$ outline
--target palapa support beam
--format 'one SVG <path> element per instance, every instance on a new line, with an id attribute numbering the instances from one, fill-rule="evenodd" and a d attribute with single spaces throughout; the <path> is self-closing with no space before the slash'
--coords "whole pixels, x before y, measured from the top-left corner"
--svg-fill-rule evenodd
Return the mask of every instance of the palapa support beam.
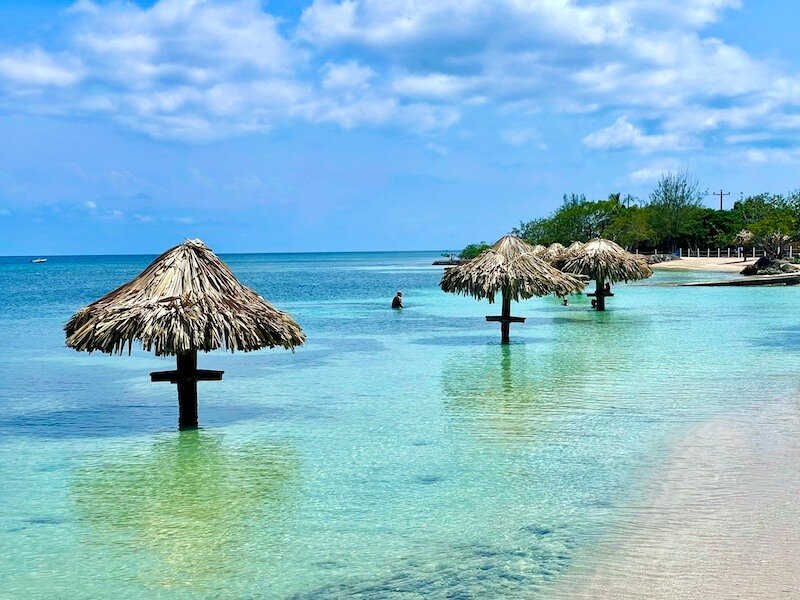
<path id="1" fill-rule="evenodd" d="M 503 317 L 502 315 L 490 316 L 487 315 L 485 318 L 487 322 L 499 322 L 520 323 L 524 323 L 526 319 L 525 317 L 519 317 L 515 316 Z"/>
<path id="2" fill-rule="evenodd" d="M 179 413 L 179 429 L 194 429 L 198 427 L 197 381 L 218 381 L 222 379 L 224 371 L 197 369 L 197 351 L 193 350 L 188 352 L 177 354 L 177 369 L 171 371 L 151 372 L 151 382 L 169 382 L 177 385 L 178 391 Z"/>
<path id="3" fill-rule="evenodd" d="M 501 325 L 501 344 L 510 344 L 511 302 L 511 295 L 508 289 L 504 289 L 502 292 L 502 313 L 500 321 Z"/>
<path id="4" fill-rule="evenodd" d="M 595 309 L 598 311 L 605 311 L 605 297 L 613 297 L 614 294 L 605 290 L 605 281 L 604 277 L 598 277 L 596 281 L 596 288 L 594 292 L 586 295 L 595 298 Z"/>

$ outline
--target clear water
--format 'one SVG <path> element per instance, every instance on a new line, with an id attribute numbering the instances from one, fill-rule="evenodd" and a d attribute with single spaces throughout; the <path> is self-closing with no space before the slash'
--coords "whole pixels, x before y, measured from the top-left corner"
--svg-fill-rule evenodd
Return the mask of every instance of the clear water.
<path id="1" fill-rule="evenodd" d="M 534 299 L 513 308 L 528 322 L 512 326 L 512 346 L 500 347 L 498 326 L 482 320 L 498 308 L 440 292 L 434 253 L 250 255 L 224 257 L 239 278 L 295 317 L 308 334 L 308 344 L 294 354 L 282 351 L 200 356 L 201 367 L 225 369 L 225 380 L 200 384 L 200 432 L 178 433 L 175 387 L 149 383 L 149 371 L 173 367 L 170 361 L 139 352 L 121 357 L 80 354 L 64 347 L 62 325 L 76 309 L 136 275 L 149 261 L 148 257 L 53 258 L 37 266 L 15 257 L 0 260 L 0 597 L 315 597 L 418 595 L 469 598 L 497 596 L 558 597 L 598 543 L 630 519 L 638 491 L 678 437 L 696 424 L 749 405 L 795 398 L 800 380 L 799 288 L 679 288 L 665 283 L 710 277 L 688 273 L 658 274 L 644 284 L 617 286 L 608 313 L 591 312 L 584 297 L 563 308 L 554 298 Z M 396 289 L 403 289 L 407 307 L 402 313 L 387 308 Z"/>

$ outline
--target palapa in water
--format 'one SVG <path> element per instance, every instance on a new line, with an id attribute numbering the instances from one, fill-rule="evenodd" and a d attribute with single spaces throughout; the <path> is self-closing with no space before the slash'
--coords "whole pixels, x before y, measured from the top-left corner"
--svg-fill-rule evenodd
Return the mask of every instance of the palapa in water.
<path id="1" fill-rule="evenodd" d="M 647 278 L 651 276 L 653 272 L 643 259 L 638 258 L 625 250 L 614 242 L 606 239 L 596 238 L 584 244 L 571 255 L 562 268 L 567 272 L 585 276 L 596 281 L 596 291 L 589 296 L 595 296 L 595 305 L 598 311 L 605 310 L 605 298 L 614 295 L 607 289 L 605 285 L 621 281 L 633 281 Z"/>
<path id="2" fill-rule="evenodd" d="M 564 246 L 560 243 L 556 242 L 547 247 L 546 251 L 540 255 L 540 258 L 552 264 L 556 263 L 556 262 L 562 258 L 566 250 Z"/>
<path id="3" fill-rule="evenodd" d="M 291 350 L 304 342 L 305 334 L 289 315 L 273 307 L 257 293 L 239 282 L 225 264 L 200 240 L 188 240 L 157 257 L 139 276 L 77 312 L 65 326 L 67 345 L 80 351 L 122 354 L 126 348 L 129 354 L 135 341 L 158 356 L 177 355 L 177 370 L 151 374 L 152 381 L 170 381 L 178 384 L 180 412 L 179 423 L 182 428 L 197 427 L 197 405 L 196 384 L 197 380 L 220 380 L 222 371 L 197 370 L 197 351 L 206 352 L 222 348 L 228 351 L 249 351 L 279 346 Z"/>
<path id="4" fill-rule="evenodd" d="M 487 321 L 497 321 L 501 323 L 502 344 L 509 343 L 510 322 L 524 322 L 524 318 L 510 316 L 510 304 L 512 300 L 518 301 L 552 293 L 563 296 L 582 291 L 585 283 L 578 278 L 561 272 L 534 255 L 534 248 L 516 236 L 509 235 L 502 238 L 476 258 L 463 265 L 445 270 L 440 285 L 443 291 L 487 300 L 492 304 L 497 294 L 502 295 L 502 315 L 487 317 Z"/>

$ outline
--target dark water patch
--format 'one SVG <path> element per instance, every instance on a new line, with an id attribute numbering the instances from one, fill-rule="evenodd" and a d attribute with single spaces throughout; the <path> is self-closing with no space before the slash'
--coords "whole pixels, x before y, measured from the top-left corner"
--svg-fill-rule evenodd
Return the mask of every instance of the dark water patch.
<path id="1" fill-rule="evenodd" d="M 436 475 L 429 475 L 425 476 L 421 476 L 417 478 L 418 482 L 424 485 L 431 485 L 439 483 L 445 480 L 441 477 Z"/>
<path id="2" fill-rule="evenodd" d="M 796 351 L 800 350 L 800 328 L 777 328 L 769 331 L 768 335 L 754 339 L 752 344 L 759 347 L 772 348 L 787 351 Z"/>
<path id="3" fill-rule="evenodd" d="M 24 522 L 33 525 L 57 525 L 65 523 L 66 521 L 63 517 L 45 515 L 25 519 Z"/>
<path id="4" fill-rule="evenodd" d="M 411 445 L 415 447 L 422 447 L 431 445 L 435 443 L 435 441 L 431 440 L 415 440 L 411 442 Z"/>
<path id="5" fill-rule="evenodd" d="M 521 528 L 522 531 L 532 534 L 538 537 L 545 536 L 553 533 L 553 529 L 549 527 L 537 525 L 526 525 Z"/>
<path id="6" fill-rule="evenodd" d="M 539 591 L 571 565 L 571 549 L 576 545 L 562 530 L 558 536 L 554 529 L 552 534 L 529 542 L 521 542 L 518 548 L 512 548 L 482 543 L 454 548 L 439 555 L 441 560 L 423 562 L 410 558 L 398 565 L 394 572 L 373 580 L 349 578 L 345 581 L 333 582 L 290 597 L 295 598 L 337 598 L 344 597 L 367 598 L 415 597 L 464 598 L 528 597 Z"/>

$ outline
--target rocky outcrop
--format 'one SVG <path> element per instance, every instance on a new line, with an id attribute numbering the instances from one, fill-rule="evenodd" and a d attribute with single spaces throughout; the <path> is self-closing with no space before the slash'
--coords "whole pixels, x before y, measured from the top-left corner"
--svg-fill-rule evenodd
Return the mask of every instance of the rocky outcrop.
<path id="1" fill-rule="evenodd" d="M 761 257 L 753 263 L 745 267 L 741 272 L 742 275 L 775 275 L 800 271 L 800 265 L 795 264 L 780 260 L 772 259 L 765 257 Z"/>
<path id="2" fill-rule="evenodd" d="M 679 260 L 679 257 L 673 254 L 654 254 L 647 257 L 647 264 L 656 264 L 675 260 Z"/>

